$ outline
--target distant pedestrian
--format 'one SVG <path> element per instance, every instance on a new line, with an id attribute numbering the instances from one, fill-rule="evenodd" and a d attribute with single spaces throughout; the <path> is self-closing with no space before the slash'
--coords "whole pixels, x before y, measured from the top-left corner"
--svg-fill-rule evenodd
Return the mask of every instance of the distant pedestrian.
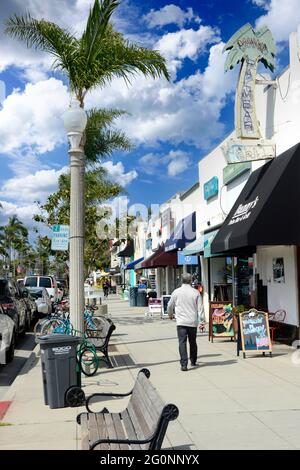
<path id="1" fill-rule="evenodd" d="M 182 277 L 182 285 L 179 289 L 174 290 L 169 301 L 167 310 L 170 319 L 174 318 L 174 310 L 177 327 L 177 331 L 179 342 L 179 349 L 181 369 L 183 371 L 187 371 L 188 362 L 187 345 L 187 339 L 189 340 L 190 352 L 190 358 L 191 366 L 197 366 L 197 344 L 196 340 L 197 334 L 197 328 L 203 314 L 203 305 L 202 298 L 198 291 L 192 287 L 192 278 L 190 274 L 184 274 Z"/>
<path id="2" fill-rule="evenodd" d="M 103 284 L 104 298 L 108 298 L 109 288 L 109 283 L 106 279 Z"/>

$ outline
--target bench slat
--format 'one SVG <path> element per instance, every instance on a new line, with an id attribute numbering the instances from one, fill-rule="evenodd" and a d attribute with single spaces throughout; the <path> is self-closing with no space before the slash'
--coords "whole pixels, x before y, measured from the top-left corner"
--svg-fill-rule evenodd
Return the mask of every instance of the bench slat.
<path id="1" fill-rule="evenodd" d="M 157 416 L 160 416 L 163 409 L 165 405 L 157 391 L 151 382 L 146 378 L 144 374 L 139 374 L 144 376 L 139 381 L 142 387 L 147 393 L 148 394 L 151 401 L 152 407 L 154 406 L 155 410 L 156 410 Z"/>
<path id="2" fill-rule="evenodd" d="M 121 415 L 118 413 L 113 413 L 111 414 L 115 429 L 115 435 L 116 435 L 118 439 L 127 439 L 123 426 L 123 421 L 122 423 Z M 128 450 L 129 448 L 130 447 L 126 444 L 120 444 L 120 450 Z"/>
<path id="3" fill-rule="evenodd" d="M 156 412 L 156 410 L 152 403 L 150 398 L 142 388 L 140 384 L 136 384 L 134 395 L 132 398 L 132 402 L 137 402 L 139 407 L 143 410 L 143 413 L 149 429 L 149 434 L 152 434 L 154 431 L 159 418 L 159 416 Z"/>
<path id="4" fill-rule="evenodd" d="M 143 407 L 139 401 L 132 399 L 128 405 L 128 412 L 133 424 L 139 439 L 144 439 L 150 437 L 152 433 L 152 428 L 147 421 L 145 417 Z M 146 444 L 141 447 L 147 449 L 149 444 Z"/>
<path id="5" fill-rule="evenodd" d="M 81 446 L 82 450 L 89 450 L 89 435 L 88 422 L 88 418 L 87 414 L 81 416 Z"/>
<path id="6" fill-rule="evenodd" d="M 126 431 L 128 439 L 136 440 L 138 437 L 135 430 L 127 409 L 121 413 L 121 415 L 124 427 Z M 141 446 L 137 444 L 133 444 L 129 447 L 133 450 L 141 450 Z"/>
<path id="7" fill-rule="evenodd" d="M 96 418 L 96 414 L 88 414 L 88 418 L 89 436 L 89 443 L 91 444 L 100 438 L 99 435 L 98 425 L 97 422 Z"/>
<path id="8" fill-rule="evenodd" d="M 107 413 L 103 415 L 109 439 L 114 439 L 119 437 L 117 434 L 112 416 L 112 414 L 108 413 Z M 120 450 L 120 445 L 116 443 L 111 443 L 110 445 L 109 443 L 110 450 Z"/>
<path id="9" fill-rule="evenodd" d="M 108 432 L 105 423 L 104 419 L 104 415 L 102 413 L 98 413 L 96 414 L 95 415 L 97 428 L 98 430 L 98 439 L 108 439 Z M 103 450 L 109 450 L 109 444 L 101 444 L 96 448 Z"/>

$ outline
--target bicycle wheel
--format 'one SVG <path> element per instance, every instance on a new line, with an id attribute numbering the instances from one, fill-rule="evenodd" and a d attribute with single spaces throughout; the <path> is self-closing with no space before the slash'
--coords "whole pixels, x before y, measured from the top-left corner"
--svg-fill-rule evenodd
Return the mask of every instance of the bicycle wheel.
<path id="1" fill-rule="evenodd" d="M 60 319 L 56 318 L 54 319 L 50 319 L 42 325 L 41 333 L 42 335 L 55 334 L 53 333 L 60 334 L 65 334 L 66 332 L 66 326 L 64 321 Z"/>
<path id="2" fill-rule="evenodd" d="M 94 348 L 90 347 L 86 347 L 83 351 L 80 352 L 79 357 L 79 363 L 80 369 L 84 375 L 89 376 L 89 377 L 95 375 L 98 369 L 99 365 L 99 359 L 96 352 Z"/>

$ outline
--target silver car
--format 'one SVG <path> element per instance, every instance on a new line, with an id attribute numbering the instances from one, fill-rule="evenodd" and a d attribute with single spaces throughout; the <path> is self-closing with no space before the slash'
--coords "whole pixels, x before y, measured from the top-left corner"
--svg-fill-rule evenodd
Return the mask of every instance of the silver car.
<path id="1" fill-rule="evenodd" d="M 46 288 L 28 287 L 27 288 L 27 289 L 30 293 L 31 297 L 33 297 L 35 301 L 37 308 L 38 313 L 40 314 L 47 315 L 51 313 L 52 311 L 52 304 L 51 299 Z"/>

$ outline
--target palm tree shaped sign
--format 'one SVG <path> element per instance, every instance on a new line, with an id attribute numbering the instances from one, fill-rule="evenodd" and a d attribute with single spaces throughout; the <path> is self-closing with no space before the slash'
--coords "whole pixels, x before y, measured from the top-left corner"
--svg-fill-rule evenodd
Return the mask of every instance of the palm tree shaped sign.
<path id="1" fill-rule="evenodd" d="M 260 139 L 262 138 L 256 114 L 255 105 L 255 89 L 257 69 L 258 63 L 261 62 L 273 72 L 275 67 L 275 60 L 276 46 L 270 30 L 265 26 L 255 31 L 252 26 L 248 23 L 238 30 L 231 38 L 224 47 L 224 51 L 229 51 L 225 64 L 225 72 L 233 68 L 241 61 L 241 66 L 235 102 L 235 123 L 237 138 L 246 139 Z"/>

